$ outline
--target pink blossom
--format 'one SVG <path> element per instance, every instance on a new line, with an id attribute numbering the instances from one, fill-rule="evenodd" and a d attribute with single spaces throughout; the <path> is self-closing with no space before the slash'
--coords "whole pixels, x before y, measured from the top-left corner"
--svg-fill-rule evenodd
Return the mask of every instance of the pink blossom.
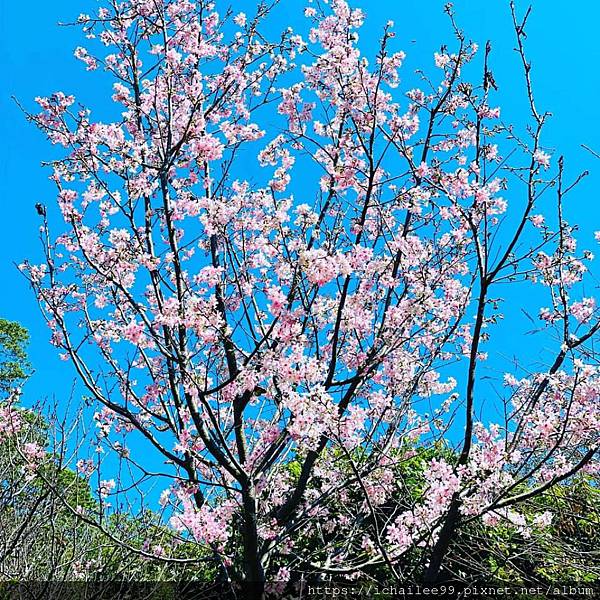
<path id="1" fill-rule="evenodd" d="M 108 480 L 101 480 L 99 487 L 99 494 L 101 498 L 105 498 L 109 496 L 116 486 L 114 479 Z"/>
<path id="2" fill-rule="evenodd" d="M 139 345 L 141 341 L 144 337 L 144 326 L 140 323 L 133 320 L 122 329 L 123 337 L 127 340 L 131 342 L 132 344 Z"/>
<path id="3" fill-rule="evenodd" d="M 534 161 L 535 161 L 546 169 L 550 167 L 550 160 L 551 156 L 540 149 L 537 149 L 534 153 L 533 157 Z"/>
<path id="4" fill-rule="evenodd" d="M 33 465 L 37 465 L 45 456 L 45 450 L 38 443 L 32 442 L 28 442 L 23 445 L 23 453 L 29 462 Z"/>
<path id="5" fill-rule="evenodd" d="M 530 219 L 532 223 L 535 227 L 541 227 L 544 223 L 545 219 L 543 215 L 539 214 L 535 215 L 533 215 Z"/>
<path id="6" fill-rule="evenodd" d="M 246 24 L 246 17 L 245 13 L 241 12 L 234 17 L 234 22 L 240 27 L 244 27 Z"/>
<path id="7" fill-rule="evenodd" d="M 594 313 L 596 304 L 594 298 L 584 298 L 579 302 L 575 302 L 571 304 L 570 309 L 571 314 L 575 317 L 575 319 L 581 323 L 585 323 L 591 318 Z"/>

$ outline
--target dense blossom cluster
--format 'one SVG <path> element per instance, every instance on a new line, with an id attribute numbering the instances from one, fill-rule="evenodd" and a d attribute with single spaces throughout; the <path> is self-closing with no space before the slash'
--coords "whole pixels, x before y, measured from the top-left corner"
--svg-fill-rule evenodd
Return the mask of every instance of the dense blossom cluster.
<path id="1" fill-rule="evenodd" d="M 22 424 L 22 418 L 18 411 L 8 402 L 3 402 L 0 406 L 0 442 L 13 436 L 21 430 Z"/>
<path id="2" fill-rule="evenodd" d="M 539 144 L 544 119 L 535 112 L 537 133 L 521 147 L 518 170 L 501 169 L 507 131 L 489 97 L 490 86 L 466 83 L 461 72 L 479 53 L 457 30 L 457 50 L 435 53 L 432 85 L 400 91 L 402 51 L 393 51 L 393 23 L 387 23 L 376 59 L 361 55 L 357 34 L 365 15 L 342 0 L 333 0 L 325 13 L 311 5 L 304 11 L 311 24 L 307 36 L 288 30 L 272 43 L 262 29 L 268 10 L 262 5 L 255 15 L 224 16 L 207 0 L 123 0 L 79 19 L 91 43 L 74 51 L 88 70 L 103 69 L 114 78 L 115 121 L 104 123 L 63 92 L 40 100 L 36 123 L 66 154 L 52 165 L 65 230 L 48 245 L 46 265 L 24 265 L 52 330 L 52 342 L 70 359 L 93 398 L 105 406 L 94 416 L 100 439 L 137 430 L 177 471 L 161 502 L 173 508 L 172 525 L 223 556 L 228 565 L 234 560 L 236 526 L 245 540 L 247 577 L 258 577 L 265 565 L 294 564 L 294 531 L 325 528 L 334 549 L 328 562 L 352 574 L 365 561 L 389 561 L 415 546 L 434 548 L 454 506 L 462 516 L 503 519 L 524 531 L 547 524 L 548 516 L 526 524 L 518 511 L 519 485 L 544 487 L 582 468 L 593 469 L 600 428 L 598 368 L 578 352 L 598 327 L 594 298 L 578 298 L 573 286 L 583 279 L 589 254 L 578 255 L 570 227 L 562 221 L 556 233 L 534 209 L 539 187 L 554 160 Z M 561 333 L 556 361 L 549 371 L 505 376 L 506 421 L 496 425 L 473 424 L 477 364 L 487 357 L 482 347 L 501 317 L 490 290 L 496 281 L 512 280 L 547 286 L 553 304 L 539 315 Z M 403 497 L 397 475 L 421 443 L 461 435 L 467 423 L 459 460 L 438 458 L 426 466 L 422 498 Z M 526 207 L 516 207 L 517 233 L 502 228 L 510 185 L 520 185 L 520 159 L 525 166 Z M 357 518 L 370 512 L 379 527 L 355 537 Z M 338 508 L 359 495 L 357 515 Z M 102 481 L 99 494 L 108 498 L 115 481 Z M 525 233 L 535 240 L 525 251 L 517 243 Z M 95 465 L 83 461 L 80 471 L 89 476 Z"/>

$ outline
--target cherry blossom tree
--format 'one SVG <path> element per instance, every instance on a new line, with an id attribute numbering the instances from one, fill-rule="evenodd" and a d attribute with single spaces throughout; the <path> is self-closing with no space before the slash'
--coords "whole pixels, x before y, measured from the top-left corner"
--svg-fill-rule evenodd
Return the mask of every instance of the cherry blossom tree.
<path id="1" fill-rule="evenodd" d="M 448 576 L 444 565 L 458 532 L 469 523 L 504 523 L 525 535 L 548 525 L 553 515 L 522 512 L 529 501 L 580 472 L 597 473 L 600 378 L 591 343 L 600 326 L 594 298 L 581 293 L 591 253 L 577 250 L 574 229 L 563 216 L 563 200 L 581 178 L 565 182 L 563 163 L 542 144 L 547 115 L 537 107 L 524 46 L 526 20 L 511 6 L 529 113 L 526 130 L 503 121 L 494 101 L 491 44 L 480 49 L 456 26 L 451 6 L 446 8 L 453 33 L 452 47 L 442 46 L 416 88 L 400 82 L 404 53 L 395 47 L 393 22 L 385 25 L 375 57 L 362 54 L 357 39 L 365 15 L 342 0 L 306 7 L 306 31 L 272 33 L 279 5 L 263 3 L 247 16 L 203 0 L 110 0 L 94 14 L 78 17 L 89 45 L 74 52 L 89 71 L 100 70 L 111 79 L 115 112 L 107 122 L 63 92 L 37 99 L 42 112 L 28 115 L 62 152 L 50 165 L 63 224 L 53 236 L 43 213 L 44 264 L 22 264 L 63 359 L 71 362 L 95 405 L 98 447 L 128 463 L 132 479 L 162 482 L 161 501 L 173 529 L 207 549 L 226 579 L 256 582 L 293 580 L 299 573 L 357 577 L 379 563 L 402 580 L 402 558 L 417 547 L 425 558 L 413 576 L 432 582 Z M 503 323 L 501 294 L 515 288 L 531 313 L 531 290 L 548 298 L 539 319 L 556 352 L 550 364 L 532 370 L 519 363 L 505 374 L 497 401 L 497 423 L 479 417 L 486 392 L 480 370 Z M 401 470 L 421 448 L 437 444 L 453 450 L 428 460 L 419 496 L 406 494 Z M 307 557 L 298 541 L 303 534 L 317 536 L 322 546 L 316 559 Z M 97 490 L 104 499 L 123 492 L 124 483 L 110 479 Z M 90 477 L 96 464 L 81 460 L 81 471 Z"/>

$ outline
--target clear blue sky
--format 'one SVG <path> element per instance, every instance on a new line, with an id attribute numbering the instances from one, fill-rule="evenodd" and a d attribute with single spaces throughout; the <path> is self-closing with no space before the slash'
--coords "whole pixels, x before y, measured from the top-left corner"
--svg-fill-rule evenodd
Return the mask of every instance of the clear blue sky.
<path id="1" fill-rule="evenodd" d="M 59 90 L 74 94 L 85 103 L 101 108 L 111 101 L 99 94 L 98 75 L 87 73 L 71 53 L 78 44 L 86 45 L 77 28 L 57 27 L 57 22 L 74 20 L 80 12 L 90 12 L 98 4 L 90 0 L 61 2 L 0 0 L 0 54 L 2 81 L 0 88 L 0 200 L 1 204 L 0 267 L 0 316 L 19 321 L 31 331 L 31 357 L 37 372 L 26 388 L 30 401 L 39 396 L 65 396 L 70 390 L 73 374 L 68 364 L 58 360 L 32 295 L 13 265 L 28 257 L 34 260 L 40 257 L 37 238 L 39 222 L 34 209 L 35 202 L 53 205 L 54 191 L 39 161 L 53 157 L 53 150 L 36 129 L 28 123 L 11 98 L 15 96 L 27 107 L 33 109 L 33 97 Z M 600 151 L 600 116 L 598 106 L 600 95 L 600 45 L 597 40 L 600 21 L 600 3 L 590 0 L 568 3 L 557 0 L 534 0 L 534 9 L 529 22 L 527 43 L 534 70 L 533 77 L 540 108 L 554 113 L 543 143 L 566 155 L 569 173 L 590 167 L 592 174 L 571 198 L 568 215 L 572 222 L 581 222 L 584 236 L 600 228 L 600 209 L 596 190 L 600 184 L 600 161 L 580 149 L 582 142 Z M 404 72 L 432 67 L 432 54 L 443 43 L 453 41 L 441 0 L 365 0 L 351 3 L 366 10 L 368 18 L 360 38 L 368 52 L 370 39 L 389 18 L 395 20 L 398 46 L 408 54 Z M 455 5 L 458 21 L 468 36 L 483 45 L 488 38 L 493 41 L 492 67 L 500 90 L 498 100 L 506 119 L 523 113 L 522 78 L 513 48 L 514 40 L 507 0 L 456 0 Z M 278 13 L 295 25 L 301 21 L 301 3 L 296 0 L 283 0 L 285 11 Z M 247 9 L 249 1 L 232 2 L 234 9 Z M 526 2 L 520 2 L 520 10 L 526 9 Z"/>

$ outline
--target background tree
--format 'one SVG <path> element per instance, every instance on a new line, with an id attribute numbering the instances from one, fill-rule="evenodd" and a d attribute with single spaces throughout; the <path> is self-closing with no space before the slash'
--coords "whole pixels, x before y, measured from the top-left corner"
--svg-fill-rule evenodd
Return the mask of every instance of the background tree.
<path id="1" fill-rule="evenodd" d="M 30 368 L 27 358 L 26 347 L 29 338 L 27 330 L 17 323 L 9 321 L 4 319 L 0 319 L 0 392 L 4 400 L 12 392 L 14 392 L 27 378 Z"/>
<path id="2" fill-rule="evenodd" d="M 159 515 L 146 511 L 132 519 L 128 514 L 112 514 L 93 495 L 88 481 L 68 466 L 75 466 L 67 446 L 67 436 L 74 443 L 75 417 L 68 427 L 56 417 L 56 412 L 47 404 L 40 403 L 32 408 L 24 408 L 20 402 L 21 388 L 31 368 L 26 353 L 27 331 L 17 323 L 0 320 L 2 335 L 0 339 L 0 388 L 7 395 L 0 400 L 0 583 L 17 582 L 23 594 L 30 584 L 33 596 L 49 596 L 51 592 L 44 593 L 43 586 L 49 586 L 53 594 L 60 593 L 60 583 L 79 581 L 169 581 L 175 579 L 212 581 L 210 570 L 205 567 L 206 559 L 198 554 L 198 548 L 180 540 L 172 561 L 160 561 L 156 554 L 161 544 L 174 547 L 178 540 L 161 524 Z M 76 590 L 83 597 L 96 596 L 102 588 L 88 589 L 66 585 L 61 597 L 74 597 Z M 151 542 L 155 550 L 151 552 L 143 549 Z"/>
<path id="3" fill-rule="evenodd" d="M 422 78 L 421 88 L 399 89 L 403 53 L 393 48 L 393 23 L 385 26 L 376 57 L 362 56 L 357 40 L 364 14 L 341 0 L 305 9 L 310 31 L 272 36 L 267 22 L 275 6 L 260 4 L 253 15 L 218 13 L 213 2 L 178 0 L 124 0 L 78 19 L 95 51 L 77 47 L 75 54 L 92 71 L 102 67 L 113 80 L 114 120 L 103 122 L 65 93 L 37 99 L 43 111 L 30 117 L 64 154 L 50 164 L 65 227 L 53 238 L 43 213 L 44 265 L 23 264 L 62 355 L 72 362 L 92 401 L 104 406 L 94 415 L 102 449 L 115 451 L 129 476 L 97 486 L 100 497 L 120 497 L 129 485 L 165 481 L 161 501 L 173 527 L 194 540 L 218 562 L 222 578 L 258 582 L 258 596 L 267 576 L 282 582 L 301 573 L 359 577 L 378 564 L 403 580 L 403 558 L 417 548 L 423 557 L 415 576 L 432 582 L 448 575 L 453 546 L 470 523 L 503 524 L 523 534 L 547 526 L 545 513 L 533 514 L 528 502 L 581 472 L 596 473 L 599 432 L 597 363 L 591 343 L 600 326 L 594 299 L 580 292 L 591 253 L 579 251 L 563 212 L 563 200 L 581 178 L 565 182 L 563 163 L 544 149 L 542 134 L 548 115 L 537 109 L 523 43 L 526 23 L 511 6 L 530 115 L 526 131 L 502 122 L 492 100 L 495 84 L 490 65 L 491 45 L 481 51 L 461 33 L 448 6 L 455 42 L 434 55 L 437 76 Z M 505 375 L 495 424 L 477 422 L 483 404 L 480 365 L 502 324 L 500 291 L 509 285 L 527 299 L 535 288 L 546 290 L 548 301 L 539 314 L 556 349 L 550 365 L 524 370 L 525 361 Z M 433 446 L 443 441 L 457 451 L 429 460 L 418 495 L 395 479 L 399 466 L 413 459 L 416 445 Z M 294 542 L 300 532 L 325 542 L 316 563 Z M 338 508 L 358 494 L 358 509 L 347 515 Z M 547 208 L 549 189 L 555 193 L 554 207 Z"/>

